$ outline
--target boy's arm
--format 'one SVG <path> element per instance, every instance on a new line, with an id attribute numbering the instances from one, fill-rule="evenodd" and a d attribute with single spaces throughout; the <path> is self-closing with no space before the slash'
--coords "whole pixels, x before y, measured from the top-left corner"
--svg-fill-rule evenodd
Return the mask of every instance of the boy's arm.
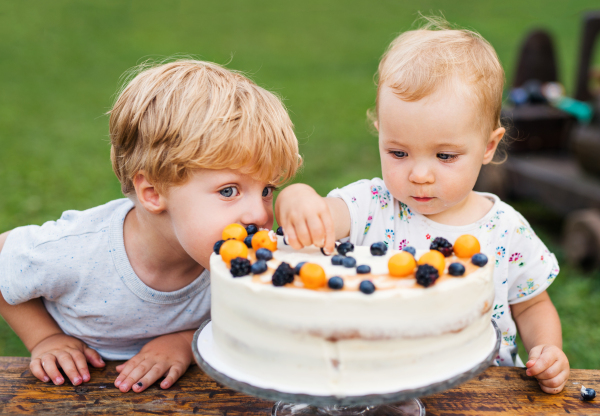
<path id="1" fill-rule="evenodd" d="M 324 249 L 328 253 L 333 253 L 335 249 L 335 240 L 348 237 L 350 233 L 350 213 L 344 201 L 339 198 L 325 198 L 320 196 L 310 186 L 303 184 L 295 184 L 287 187 L 279 194 L 275 206 L 276 217 L 278 222 L 283 228 L 285 232 L 286 240 L 293 248 L 298 249 L 313 244 Z"/>
<path id="2" fill-rule="evenodd" d="M 529 300 L 518 304 L 511 305 L 511 311 L 523 343 L 529 354 L 529 358 L 526 364 L 527 368 L 527 375 L 536 377 L 542 390 L 547 393 L 555 394 L 560 392 L 564 388 L 570 372 L 568 359 L 562 350 L 562 336 L 560 320 L 557 312 L 546 291 Z"/>
<path id="3" fill-rule="evenodd" d="M 72 337 L 65 335 L 58 325 L 48 313 L 40 298 L 35 299 L 16 305 L 8 304 L 0 291 L 0 314 L 21 340 L 32 354 L 30 366 L 32 373 L 39 379 L 46 382 L 52 379 L 55 384 L 62 384 L 64 380 L 57 367 L 57 361 L 75 386 L 83 381 L 89 381 L 89 373 L 86 361 L 86 356 L 96 366 L 105 365 L 97 352 L 88 348 L 84 343 Z M 0 254 L 8 236 L 9 232 L 0 234 Z"/>

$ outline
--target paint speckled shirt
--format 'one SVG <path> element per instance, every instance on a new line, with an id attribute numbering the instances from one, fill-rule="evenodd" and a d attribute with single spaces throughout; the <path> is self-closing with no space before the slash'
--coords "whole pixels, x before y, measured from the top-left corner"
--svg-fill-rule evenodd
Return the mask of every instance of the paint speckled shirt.
<path id="1" fill-rule="evenodd" d="M 6 301 L 13 305 L 41 297 L 48 311 L 65 333 L 78 338 L 100 353 L 107 360 L 126 360 L 137 354 L 147 342 L 161 335 L 196 328 L 210 315 L 210 278 L 207 270 L 184 288 L 171 292 L 160 292 L 145 285 L 135 274 L 125 252 L 123 233 L 124 218 L 134 205 L 129 199 L 121 199 L 84 211 L 65 211 L 58 221 L 51 221 L 39 226 L 20 227 L 11 231 L 0 254 L 0 289 Z"/>
<path id="2" fill-rule="evenodd" d="M 483 218 L 469 225 L 455 226 L 439 224 L 413 211 L 405 204 L 393 198 L 380 177 L 369 180 L 361 180 L 340 189 L 333 190 L 328 196 L 342 198 L 349 208 L 351 219 L 350 241 L 357 245 L 370 245 L 375 242 L 382 241 L 391 248 L 399 250 L 409 245 L 422 250 L 428 250 L 431 242 L 435 237 L 443 237 L 453 243 L 462 234 L 471 234 L 478 238 L 483 253 L 495 253 L 494 285 L 495 289 L 495 299 L 492 317 L 498 325 L 502 333 L 502 341 L 499 355 L 494 364 L 505 366 L 524 366 L 518 355 L 516 340 L 517 329 L 510 310 L 510 305 L 528 300 L 543 292 L 555 279 L 559 271 L 559 267 L 555 257 L 537 236 L 522 215 L 495 195 L 487 193 L 479 193 L 493 202 L 493 207 Z"/>

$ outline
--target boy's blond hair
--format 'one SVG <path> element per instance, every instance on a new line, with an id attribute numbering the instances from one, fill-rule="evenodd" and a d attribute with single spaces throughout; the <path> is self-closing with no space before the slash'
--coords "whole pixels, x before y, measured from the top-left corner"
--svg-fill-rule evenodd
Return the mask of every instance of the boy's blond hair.
<path id="1" fill-rule="evenodd" d="M 169 186 L 185 183 L 192 169 L 239 169 L 269 183 L 279 184 L 293 177 L 300 164 L 297 139 L 294 134 L 292 123 L 280 99 L 257 85 L 241 74 L 212 63 L 194 60 L 180 60 L 148 68 L 146 64 L 136 68 L 137 75 L 123 88 L 110 112 L 111 159 L 114 170 L 121 183 L 122 191 L 127 197 L 135 193 L 133 179 L 138 172 L 143 171 L 159 192 L 165 192 Z"/>
<path id="2" fill-rule="evenodd" d="M 494 48 L 480 35 L 474 31 L 463 29 L 453 29 L 447 21 L 439 17 L 422 17 L 426 22 L 420 29 L 404 32 L 393 40 L 383 56 L 378 69 L 378 80 L 377 103 L 383 86 L 389 86 L 399 98 L 405 101 L 417 101 L 431 94 L 439 88 L 451 86 L 458 80 L 469 88 L 463 88 L 481 110 L 484 117 L 477 117 L 484 131 L 488 134 L 497 128 L 501 127 L 500 118 L 504 80 L 504 72 Z"/>

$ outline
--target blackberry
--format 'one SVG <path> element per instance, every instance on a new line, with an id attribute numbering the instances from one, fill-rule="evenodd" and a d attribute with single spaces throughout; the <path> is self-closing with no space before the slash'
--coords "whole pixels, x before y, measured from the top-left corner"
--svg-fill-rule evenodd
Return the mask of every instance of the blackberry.
<path id="1" fill-rule="evenodd" d="M 235 277 L 239 277 L 244 276 L 249 274 L 251 270 L 251 265 L 249 259 L 238 257 L 231 260 L 231 265 L 230 270 L 231 274 Z"/>
<path id="2" fill-rule="evenodd" d="M 356 268 L 356 272 L 359 274 L 367 274 L 371 272 L 371 270 L 370 266 L 366 265 L 361 265 Z"/>
<path id="3" fill-rule="evenodd" d="M 219 240 L 214 244 L 213 249 L 214 253 L 218 255 L 220 254 L 220 250 L 221 246 L 225 241 L 226 240 Z"/>
<path id="4" fill-rule="evenodd" d="M 345 243 L 342 243 L 337 246 L 337 250 L 340 255 L 345 256 L 349 252 L 353 252 L 354 250 L 354 246 L 352 243 L 348 242 L 343 242 Z"/>
<path id="5" fill-rule="evenodd" d="M 343 264 L 344 256 L 338 255 L 334 255 L 331 259 L 332 266 L 333 265 L 341 265 Z"/>
<path id="6" fill-rule="evenodd" d="M 343 266 L 348 268 L 352 268 L 356 266 L 356 259 L 352 257 L 345 257 L 342 262 Z"/>
<path id="7" fill-rule="evenodd" d="M 267 271 L 267 265 L 265 260 L 258 260 L 258 261 L 253 264 L 252 263 L 251 270 L 252 274 L 261 274 Z"/>
<path id="8" fill-rule="evenodd" d="M 257 259 L 260 260 L 268 261 L 272 259 L 273 257 L 272 253 L 269 249 L 265 248 L 260 248 L 256 250 L 255 254 Z"/>
<path id="9" fill-rule="evenodd" d="M 373 283 L 371 281 L 367 280 L 363 280 L 359 285 L 359 289 L 362 293 L 367 294 L 371 294 L 375 291 L 375 287 Z"/>
<path id="10" fill-rule="evenodd" d="M 284 229 L 280 226 L 279 226 L 276 231 L 276 234 L 280 236 L 283 236 L 284 235 L 283 230 Z"/>
<path id="11" fill-rule="evenodd" d="M 465 272 L 465 266 L 460 263 L 453 263 L 449 265 L 448 269 L 448 273 L 453 276 L 462 276 Z"/>
<path id="12" fill-rule="evenodd" d="M 258 233 L 258 228 L 256 225 L 252 224 L 249 225 L 245 227 L 245 228 L 249 236 L 250 235 L 255 234 L 257 231 Z"/>
<path id="13" fill-rule="evenodd" d="M 385 255 L 388 249 L 387 245 L 383 242 L 375 242 L 377 243 L 373 243 L 370 247 L 370 251 L 373 256 L 381 256 Z"/>
<path id="14" fill-rule="evenodd" d="M 294 269 L 290 267 L 289 263 L 282 262 L 277 268 L 272 277 L 272 282 L 274 286 L 283 286 L 288 283 L 292 283 L 294 279 Z"/>
<path id="15" fill-rule="evenodd" d="M 300 270 L 304 264 L 308 263 L 304 261 L 297 264 L 294 269 L 294 274 L 298 275 L 300 274 Z"/>
<path id="16" fill-rule="evenodd" d="M 339 290 L 343 288 L 344 284 L 344 282 L 342 278 L 338 276 L 333 276 L 335 277 L 331 277 L 328 281 L 328 287 L 335 290 Z"/>
<path id="17" fill-rule="evenodd" d="M 474 255 L 473 255 L 471 259 L 472 263 L 480 267 L 482 267 L 486 265 L 488 261 L 488 259 L 486 255 L 482 253 L 478 253 Z"/>
<path id="18" fill-rule="evenodd" d="M 449 241 L 442 237 L 437 237 L 431 242 L 430 246 L 430 250 L 437 250 L 442 253 L 445 257 L 449 257 L 452 253 L 453 251 L 453 247 L 451 243 Z"/>
<path id="19" fill-rule="evenodd" d="M 402 251 L 404 251 L 408 252 L 414 256 L 416 255 L 416 250 L 415 248 L 411 246 L 407 246 L 402 249 Z"/>
<path id="20" fill-rule="evenodd" d="M 434 267 L 428 264 L 424 264 L 418 266 L 416 274 L 416 279 L 418 284 L 425 287 L 429 287 L 435 283 L 439 276 L 438 270 Z"/>
<path id="21" fill-rule="evenodd" d="M 581 394 L 582 398 L 584 401 L 588 401 L 592 400 L 596 397 L 596 393 L 594 389 L 590 388 L 585 388 L 582 384 L 581 390 Z"/>
<path id="22" fill-rule="evenodd" d="M 252 239 L 253 235 L 248 235 L 244 240 L 244 242 L 248 248 L 252 248 Z"/>

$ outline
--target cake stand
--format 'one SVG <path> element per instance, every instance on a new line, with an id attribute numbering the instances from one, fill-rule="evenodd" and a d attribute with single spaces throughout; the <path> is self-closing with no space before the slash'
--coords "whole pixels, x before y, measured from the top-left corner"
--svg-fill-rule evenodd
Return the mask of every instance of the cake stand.
<path id="1" fill-rule="evenodd" d="M 501 333 L 495 322 L 491 320 L 496 336 L 496 341 L 493 348 L 485 359 L 468 370 L 445 380 L 431 384 L 427 386 L 387 393 L 356 396 L 321 396 L 281 391 L 257 386 L 232 377 L 227 370 L 218 370 L 213 367 L 227 368 L 216 364 L 222 364 L 217 355 L 212 334 L 212 325 L 209 319 L 202 324 L 195 334 L 193 339 L 192 348 L 196 362 L 203 371 L 218 382 L 236 391 L 267 400 L 277 401 L 272 409 L 272 416 L 310 415 L 359 416 L 426 416 L 425 407 L 418 398 L 450 389 L 471 379 L 489 367 L 498 353 L 501 341 Z"/>

